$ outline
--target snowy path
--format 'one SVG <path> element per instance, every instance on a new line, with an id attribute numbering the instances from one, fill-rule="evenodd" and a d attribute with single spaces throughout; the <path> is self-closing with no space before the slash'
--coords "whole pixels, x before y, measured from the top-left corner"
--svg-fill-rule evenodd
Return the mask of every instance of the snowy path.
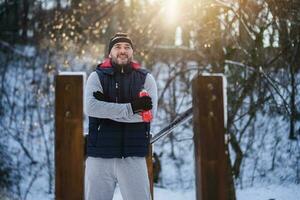
<path id="1" fill-rule="evenodd" d="M 248 188 L 243 190 L 238 190 L 237 193 L 237 200 L 268 200 L 272 199 L 277 200 L 300 200 L 300 185 L 293 185 L 283 186 L 271 185 L 269 186 Z M 154 199 L 157 200 L 195 200 L 195 191 L 188 191 L 184 192 L 167 190 L 168 189 L 155 188 L 154 191 Z M 122 198 L 119 189 L 117 189 L 115 193 L 114 198 L 113 200 L 122 200 Z"/>

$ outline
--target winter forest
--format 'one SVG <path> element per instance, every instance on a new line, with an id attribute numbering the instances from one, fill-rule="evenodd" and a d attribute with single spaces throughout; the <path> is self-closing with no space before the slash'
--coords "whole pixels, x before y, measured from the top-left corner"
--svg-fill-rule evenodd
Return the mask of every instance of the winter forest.
<path id="1" fill-rule="evenodd" d="M 55 186 L 54 135 L 55 76 L 61 71 L 76 72 L 86 72 L 87 77 L 107 55 L 108 41 L 115 32 L 128 32 L 134 42 L 134 58 L 151 71 L 157 82 L 159 95 L 158 112 L 152 126 L 152 132 L 156 133 L 192 105 L 191 80 L 198 74 L 221 73 L 227 78 L 227 116 L 226 129 L 230 159 L 230 171 L 234 182 L 235 194 L 231 197 L 238 200 L 249 199 L 243 191 L 249 188 L 265 188 L 271 185 L 282 188 L 292 187 L 291 193 L 299 193 L 290 198 L 283 192 L 281 200 L 295 200 L 300 198 L 300 24 L 300 1 L 294 0 L 127 0 L 0 0 L 0 200 L 47 200 L 54 199 Z M 193 129 L 191 120 L 176 129 L 171 134 L 155 143 L 154 152 L 160 163 L 155 181 L 155 188 L 176 192 L 192 191 L 192 195 L 185 199 L 194 198 L 195 181 L 194 164 Z M 84 126 L 87 133 L 87 123 L 85 119 Z"/>

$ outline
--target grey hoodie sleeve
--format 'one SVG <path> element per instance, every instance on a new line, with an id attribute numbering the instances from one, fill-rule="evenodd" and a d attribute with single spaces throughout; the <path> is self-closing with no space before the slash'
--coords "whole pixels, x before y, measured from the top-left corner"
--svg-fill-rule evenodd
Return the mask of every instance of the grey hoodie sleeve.
<path id="1" fill-rule="evenodd" d="M 132 109 L 130 103 L 110 103 L 98 100 L 93 97 L 93 92 L 98 91 L 103 92 L 103 90 L 97 74 L 96 72 L 92 72 L 89 77 L 86 84 L 85 93 L 85 113 L 89 116 L 100 118 L 106 118 L 121 122 L 135 123 L 136 122 L 142 122 L 142 118 L 140 114 L 133 114 Z M 157 108 L 157 87 L 154 79 L 151 74 L 147 74 L 145 82 L 144 87 L 148 92 L 151 98 L 153 103 L 152 113 L 154 118 Z"/>

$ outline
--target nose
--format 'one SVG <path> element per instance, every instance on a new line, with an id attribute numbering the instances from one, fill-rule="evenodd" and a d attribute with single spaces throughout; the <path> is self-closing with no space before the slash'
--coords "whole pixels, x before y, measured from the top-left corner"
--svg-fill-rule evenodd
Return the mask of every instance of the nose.
<path id="1" fill-rule="evenodd" d="M 122 54 L 126 53 L 126 49 L 124 48 L 120 48 L 120 53 Z"/>

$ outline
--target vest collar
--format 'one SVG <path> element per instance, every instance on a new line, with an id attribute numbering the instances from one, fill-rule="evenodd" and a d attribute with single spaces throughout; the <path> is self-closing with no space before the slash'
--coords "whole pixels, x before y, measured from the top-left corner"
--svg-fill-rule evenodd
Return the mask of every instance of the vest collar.
<path id="1" fill-rule="evenodd" d="M 111 59 L 107 58 L 108 59 L 104 59 L 98 66 L 100 68 L 112 68 L 112 66 Z M 130 64 L 130 66 L 134 69 L 140 69 L 141 67 L 141 65 L 136 61 L 132 61 Z"/>

